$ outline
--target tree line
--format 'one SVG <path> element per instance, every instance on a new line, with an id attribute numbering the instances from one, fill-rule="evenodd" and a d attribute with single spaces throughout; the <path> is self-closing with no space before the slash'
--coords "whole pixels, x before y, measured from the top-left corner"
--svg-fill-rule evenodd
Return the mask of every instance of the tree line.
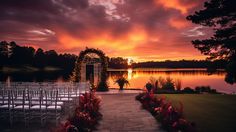
<path id="1" fill-rule="evenodd" d="M 10 66 L 14 67 L 23 66 L 32 66 L 37 68 L 42 69 L 48 66 L 56 67 L 61 69 L 65 71 L 71 72 L 74 68 L 75 63 L 76 59 L 78 56 L 74 54 L 70 54 L 66 53 L 62 54 L 58 54 L 55 50 L 51 50 L 45 51 L 44 50 L 40 48 L 36 49 L 32 47 L 28 46 L 21 46 L 17 44 L 13 41 L 11 42 L 1 41 L 0 44 L 0 67 L 5 66 Z M 127 68 L 128 66 L 127 59 L 121 58 L 123 57 L 113 57 L 111 58 L 107 57 L 109 67 L 112 68 Z M 89 56 L 86 56 L 85 59 L 88 59 Z"/>
<path id="2" fill-rule="evenodd" d="M 9 43 L 5 41 L 1 41 L 3 42 L 0 42 L 0 66 L 14 66 L 12 67 L 28 65 L 41 69 L 42 69 L 48 66 L 56 67 L 69 72 L 73 70 L 75 61 L 77 56 L 72 54 L 66 54 L 68 53 L 62 54 L 58 54 L 55 50 L 51 50 L 45 51 L 41 48 L 35 49 L 33 47 L 21 46 L 17 45 L 14 41 Z"/>
<path id="3" fill-rule="evenodd" d="M 226 66 L 226 61 L 222 60 L 208 61 L 210 60 L 185 60 L 173 61 L 168 60 L 164 61 L 157 62 L 153 61 L 145 62 L 133 63 L 132 66 L 134 68 L 207 68 L 209 70 L 220 69 L 224 69 Z"/>
<path id="4" fill-rule="evenodd" d="M 5 41 L 1 41 L 3 42 L 0 42 L 0 66 L 22 66 L 27 65 L 42 69 L 48 66 L 56 67 L 61 69 L 65 71 L 71 72 L 73 70 L 77 56 L 78 55 L 63 53 L 65 54 L 58 54 L 55 50 L 51 50 L 45 51 L 44 50 L 40 48 L 36 49 L 32 47 L 24 46 L 20 46 L 15 43 L 16 42 L 11 42 L 9 43 Z M 211 69 L 225 68 L 226 64 L 224 60 L 206 61 L 208 60 L 190 60 L 170 61 L 171 60 L 163 61 L 155 61 L 143 62 L 133 63 L 130 67 L 128 64 L 128 59 L 120 57 L 110 57 L 112 58 L 107 57 L 108 63 L 109 68 L 124 69 L 131 67 L 134 68 L 213 68 Z"/>

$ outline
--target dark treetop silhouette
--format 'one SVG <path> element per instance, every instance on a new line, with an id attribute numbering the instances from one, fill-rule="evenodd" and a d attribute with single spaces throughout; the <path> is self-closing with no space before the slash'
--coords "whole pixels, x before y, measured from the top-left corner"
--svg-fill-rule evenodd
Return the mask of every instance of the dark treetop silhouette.
<path id="1" fill-rule="evenodd" d="M 228 64 L 226 68 L 227 75 L 226 76 L 225 81 L 231 84 L 236 83 L 236 7 L 235 9 L 236 1 L 234 0 L 210 0 L 209 2 L 205 2 L 204 7 L 205 7 L 203 10 L 197 11 L 192 15 L 187 16 L 187 20 L 189 20 L 193 22 L 194 23 L 199 24 L 205 26 L 212 27 L 214 30 L 214 34 L 211 38 L 202 40 L 193 40 L 192 42 L 195 48 L 199 49 L 204 55 L 210 55 L 209 59 L 222 59 L 227 60 L 227 64 Z"/>
<path id="2" fill-rule="evenodd" d="M 54 50 L 44 51 L 40 48 L 36 50 L 32 47 L 19 46 L 14 42 L 7 43 L 6 41 L 2 41 L 1 43 L 0 41 L 0 68 L 3 66 L 7 66 L 20 67 L 26 65 L 36 67 L 40 69 L 42 69 L 48 66 L 51 66 L 59 68 L 68 73 L 72 71 L 74 67 L 74 63 L 76 59 L 76 56 L 72 54 L 59 54 L 55 51 Z"/>

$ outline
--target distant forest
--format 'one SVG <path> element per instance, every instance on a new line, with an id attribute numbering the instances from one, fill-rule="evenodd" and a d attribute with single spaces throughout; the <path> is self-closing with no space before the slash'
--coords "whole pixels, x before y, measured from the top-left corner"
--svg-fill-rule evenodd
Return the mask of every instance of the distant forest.
<path id="1" fill-rule="evenodd" d="M 41 48 L 35 49 L 32 47 L 20 46 L 15 43 L 16 42 L 11 42 L 9 43 L 5 41 L 1 41 L 3 42 L 0 42 L 0 68 L 6 66 L 12 67 L 27 66 L 31 66 L 37 68 L 42 69 L 46 67 L 54 67 L 62 69 L 63 71 L 70 72 L 73 70 L 75 62 L 77 55 L 64 53 L 65 54 L 58 54 L 55 50 L 51 50 L 45 51 Z M 137 68 L 225 68 L 226 64 L 225 61 L 219 60 L 211 62 L 212 61 L 200 60 L 202 61 L 192 60 L 169 61 L 155 62 L 152 61 L 148 62 L 144 62 L 134 63 L 130 66 L 128 66 L 127 59 L 120 57 L 113 57 L 111 58 L 107 57 L 108 61 L 108 64 L 109 68 L 130 68 L 128 67 Z"/>
<path id="2" fill-rule="evenodd" d="M 210 70 L 219 69 L 223 69 L 227 66 L 226 65 L 225 61 L 221 60 L 210 61 L 204 60 L 183 60 L 175 61 L 165 60 L 167 61 L 157 62 L 149 61 L 151 62 L 145 62 L 133 63 L 132 66 L 134 68 L 206 68 Z"/>

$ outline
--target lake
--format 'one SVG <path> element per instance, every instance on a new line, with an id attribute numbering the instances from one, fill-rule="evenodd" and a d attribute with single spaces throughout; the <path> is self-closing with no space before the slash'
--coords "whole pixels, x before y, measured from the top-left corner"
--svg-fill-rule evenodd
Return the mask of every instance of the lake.
<path id="1" fill-rule="evenodd" d="M 182 88 L 187 87 L 195 88 L 197 86 L 209 86 L 214 89 L 215 89 L 220 92 L 227 93 L 232 93 L 236 92 L 236 84 L 232 85 L 228 84 L 224 81 L 225 74 L 226 74 L 223 70 L 219 70 L 213 73 L 209 73 L 204 69 L 190 69 L 186 68 L 182 69 L 174 69 L 154 68 L 142 68 L 138 69 L 109 69 L 108 74 L 109 75 L 108 79 L 108 83 L 111 89 L 112 88 L 118 88 L 118 84 L 114 84 L 114 80 L 118 77 L 122 75 L 128 78 L 130 85 L 124 88 L 129 89 L 135 88 L 136 89 L 140 89 L 144 88 L 145 84 L 149 81 L 150 77 L 152 77 L 157 79 L 160 77 L 164 77 L 162 78 L 170 77 L 174 79 L 172 80 L 180 79 L 182 84 Z M 0 73 L 0 81 L 6 82 L 15 81 L 50 81 L 61 82 L 68 81 L 69 77 L 69 74 L 62 73 L 58 72 L 45 72 L 33 73 L 29 72 L 25 73 L 18 72 L 16 73 Z"/>

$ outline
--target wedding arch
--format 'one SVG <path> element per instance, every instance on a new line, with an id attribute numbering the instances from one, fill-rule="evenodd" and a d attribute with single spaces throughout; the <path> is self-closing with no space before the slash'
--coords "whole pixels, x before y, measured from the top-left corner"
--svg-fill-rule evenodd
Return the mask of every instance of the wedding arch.
<path id="1" fill-rule="evenodd" d="M 75 63 L 75 67 L 71 77 L 71 80 L 74 82 L 80 82 L 81 80 L 81 67 L 84 57 L 88 54 L 93 53 L 97 55 L 101 60 L 101 75 L 99 84 L 97 85 L 97 89 L 95 90 L 100 91 L 108 91 L 107 78 L 107 70 L 108 64 L 107 59 L 104 52 L 102 50 L 91 48 L 89 48 L 85 47 L 87 48 L 83 51 L 81 51 Z"/>

